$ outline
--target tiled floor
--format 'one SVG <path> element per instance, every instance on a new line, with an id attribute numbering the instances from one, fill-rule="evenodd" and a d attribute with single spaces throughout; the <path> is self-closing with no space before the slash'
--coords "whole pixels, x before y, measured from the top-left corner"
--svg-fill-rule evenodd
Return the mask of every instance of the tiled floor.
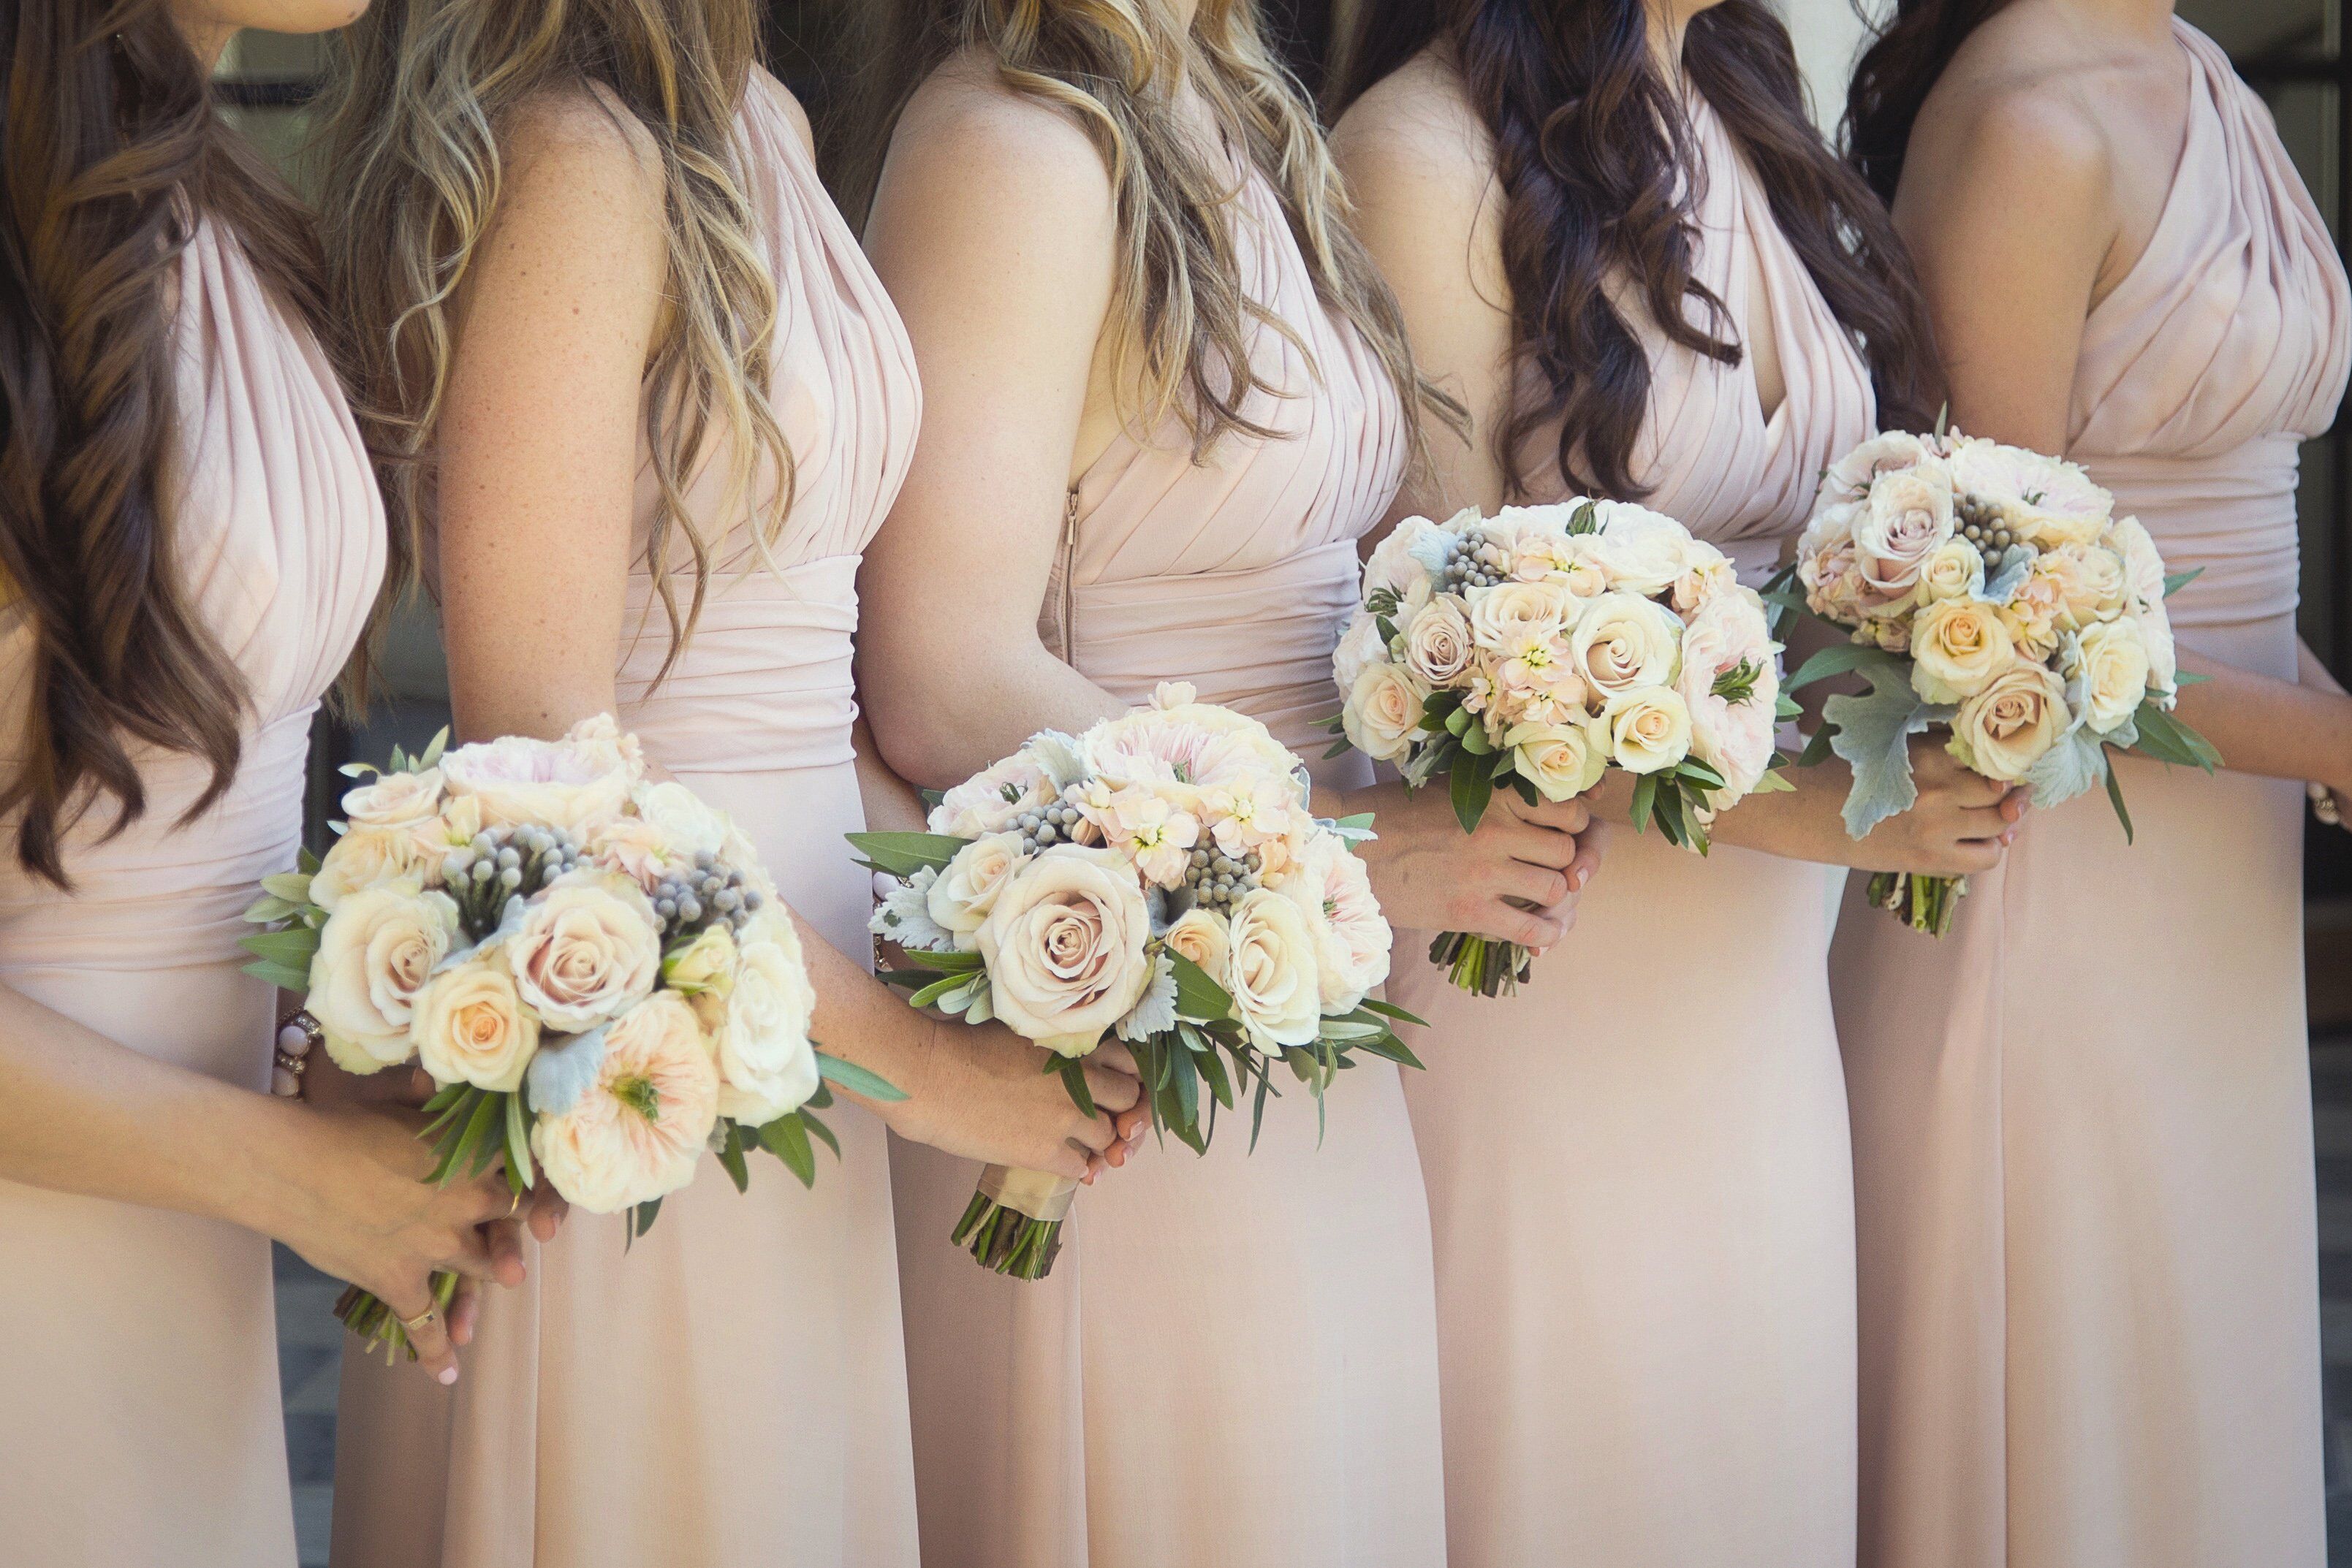
<path id="1" fill-rule="evenodd" d="M 2316 1137 L 2326 1394 L 2327 1496 L 2332 1568 L 2352 1568 L 2352 1034 L 2315 1043 L 2312 1054 Z M 342 1341 L 331 1312 L 339 1287 L 281 1249 L 277 1253 L 281 1376 L 285 1392 L 289 1453 L 303 1568 L 326 1563 L 334 1436 L 334 1405 Z"/>

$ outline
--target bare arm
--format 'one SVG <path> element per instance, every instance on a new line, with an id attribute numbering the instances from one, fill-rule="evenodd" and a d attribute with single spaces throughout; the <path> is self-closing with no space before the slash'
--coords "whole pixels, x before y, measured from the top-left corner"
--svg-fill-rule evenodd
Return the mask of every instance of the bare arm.
<path id="1" fill-rule="evenodd" d="M 665 206 L 657 168 L 601 110 L 581 104 L 551 107 L 514 128 L 500 211 L 474 266 L 441 434 L 440 534 L 452 690 L 460 733 L 557 735 L 583 716 L 613 710 L 627 571 L 635 551 L 634 501 L 642 379 L 666 285 Z M 909 1101 L 871 1107 L 896 1129 L 942 1146 L 1077 1176 L 1087 1163 L 1068 1139 L 1097 1151 L 1110 1141 L 1107 1118 L 1086 1118 L 1014 1077 L 1037 1071 L 1017 1041 L 943 1026 L 910 1009 L 796 914 L 818 1002 L 812 1030 L 829 1050 L 910 1092 Z M 1133 1098 L 1106 1071 L 1099 1092 L 1115 1107 Z M 988 1085 L 1005 1090 L 986 1119 Z"/>
<path id="2" fill-rule="evenodd" d="M 1358 229 L 1399 298 L 1418 360 L 1431 377 L 1463 402 L 1473 419 L 1468 439 L 1425 420 L 1432 461 L 1395 507 L 1391 521 L 1415 515 L 1443 517 L 1465 505 L 1493 510 L 1506 500 L 1507 476 L 1493 440 L 1509 408 L 1512 377 L 1510 292 L 1501 259 L 1501 193 L 1494 179 L 1492 146 L 1449 71 L 1424 57 L 1372 90 L 1342 119 L 1333 142 L 1358 210 Z M 1797 791 L 1752 796 L 1717 821 L 1717 840 L 1793 858 L 1879 869 L 1966 873 L 1996 862 L 2002 831 L 1998 788 L 1974 784 L 1928 747 L 1915 750 L 1922 805 L 1857 842 L 1847 836 L 1837 814 L 1851 779 L 1836 760 L 1796 775 Z M 1624 775 L 1613 771 L 1589 799 L 1593 814 L 1613 823 L 1630 823 L 1632 788 Z"/>

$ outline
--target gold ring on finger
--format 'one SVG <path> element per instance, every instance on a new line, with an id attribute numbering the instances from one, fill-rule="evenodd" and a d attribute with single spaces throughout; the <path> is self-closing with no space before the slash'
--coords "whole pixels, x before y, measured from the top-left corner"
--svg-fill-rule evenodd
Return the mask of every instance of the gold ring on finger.
<path id="1" fill-rule="evenodd" d="M 521 1193 L 518 1190 L 513 1194 L 509 1212 L 505 1218 L 511 1218 L 519 1209 Z"/>
<path id="2" fill-rule="evenodd" d="M 404 1329 L 412 1336 L 418 1334 L 436 1321 L 438 1315 L 436 1307 L 429 1304 L 425 1310 L 412 1318 L 402 1318 L 400 1322 Z"/>

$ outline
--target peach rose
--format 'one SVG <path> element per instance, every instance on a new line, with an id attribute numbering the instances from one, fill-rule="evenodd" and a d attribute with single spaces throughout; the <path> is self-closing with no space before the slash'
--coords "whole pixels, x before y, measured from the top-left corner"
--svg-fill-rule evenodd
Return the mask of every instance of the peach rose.
<path id="1" fill-rule="evenodd" d="M 1224 916 L 1211 909 L 1196 906 L 1173 921 L 1162 937 L 1163 946 L 1191 961 L 1221 987 L 1227 984 L 1230 956 L 1230 934 Z"/>
<path id="2" fill-rule="evenodd" d="M 1397 665 L 1382 663 L 1367 666 L 1349 693 L 1343 707 L 1343 729 L 1354 748 L 1375 760 L 1395 762 L 1406 757 L 1419 734 L 1425 709 L 1426 693 L 1405 670 Z"/>
<path id="3" fill-rule="evenodd" d="M 1228 989 L 1237 1016 L 1253 1045 L 1268 1051 L 1312 1043 L 1321 1035 L 1321 980 L 1316 957 L 1316 940 L 1299 906 L 1279 893 L 1259 888 L 1244 894 L 1235 904 L 1229 924 L 1231 950 Z"/>
<path id="4" fill-rule="evenodd" d="M 1145 949 L 1150 927 L 1148 909 L 1132 865 L 1116 851 L 1055 844 L 1031 860 L 998 894 L 994 909 L 976 937 L 991 986 L 992 1011 L 1015 1032 L 1065 1056 L 1084 1055 L 1140 999 L 1153 971 Z"/>
<path id="5" fill-rule="evenodd" d="M 1635 774 L 1656 773 L 1675 767 L 1690 754 L 1692 730 L 1690 712 L 1681 695 L 1671 688 L 1649 687 L 1622 692 L 1611 699 L 1602 715 L 1615 765 Z"/>
<path id="6" fill-rule="evenodd" d="M 1958 708 L 1948 749 L 1962 764 L 1987 778 L 2004 782 L 2018 782 L 2063 735 L 2070 720 L 2063 686 L 2055 674 L 2039 664 L 2014 664 Z"/>
<path id="7" fill-rule="evenodd" d="M 490 1092 L 509 1092 L 520 1087 L 539 1041 L 539 1022 L 524 1009 L 511 976 L 500 956 L 467 962 L 432 977 L 415 997 L 410 1031 L 421 1064 L 439 1085 L 464 1082 Z"/>
<path id="8" fill-rule="evenodd" d="M 443 779 L 438 768 L 417 772 L 378 773 L 372 783 L 345 792 L 341 804 L 346 819 L 353 827 L 416 828 L 436 817 L 440 810 L 443 795 Z"/>
<path id="9" fill-rule="evenodd" d="M 501 938 L 520 991 L 547 1028 L 562 1033 L 583 1032 L 608 1021 L 650 995 L 657 980 L 662 958 L 657 921 L 650 903 L 634 883 L 610 874 L 574 873 L 559 880 L 525 904 L 518 926 Z"/>
<path id="10" fill-rule="evenodd" d="M 2148 651 L 2138 624 L 2127 619 L 2092 624 L 2080 634 L 2074 667 L 2068 673 L 2082 679 L 2085 724 L 2095 735 L 2107 735 L 2132 718 L 2148 694 L 2152 672 Z"/>
<path id="11" fill-rule="evenodd" d="M 1965 598 L 1938 601 L 1918 613 L 1912 622 L 1912 687 L 1924 701 L 1938 704 L 1956 703 L 1977 695 L 2018 658 L 2013 641 L 1995 605 Z"/>
<path id="12" fill-rule="evenodd" d="M 1682 622 L 1673 612 L 1636 593 L 1612 591 L 1591 602 L 1570 637 L 1571 658 L 1586 682 L 1603 700 L 1634 688 L 1667 685 L 1675 676 L 1683 632 Z"/>
<path id="13" fill-rule="evenodd" d="M 1528 723 L 1514 726 L 1505 736 L 1505 745 L 1513 751 L 1513 769 L 1528 780 L 1545 799 L 1557 802 L 1579 796 L 1597 784 L 1608 763 L 1608 741 L 1580 716 L 1560 723 Z"/>

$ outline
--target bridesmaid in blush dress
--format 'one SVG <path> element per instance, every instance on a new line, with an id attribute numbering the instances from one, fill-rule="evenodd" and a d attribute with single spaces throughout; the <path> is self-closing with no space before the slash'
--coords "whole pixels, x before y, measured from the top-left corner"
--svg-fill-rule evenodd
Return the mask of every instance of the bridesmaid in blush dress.
<path id="1" fill-rule="evenodd" d="M 335 168 L 370 172 L 333 211 L 332 254 L 357 338 L 416 351 L 425 337 L 391 329 L 409 308 L 400 236 L 442 223 L 482 237 L 447 266 L 461 282 L 443 403 L 424 411 L 394 402 L 404 385 L 372 366 L 384 439 L 432 453 L 429 515 L 460 732 L 550 734 L 607 709 L 643 741 L 649 761 L 732 816 L 753 840 L 801 924 L 818 994 L 814 1037 L 912 1093 L 903 1103 L 827 1113 L 842 1146 L 808 1191 L 764 1159 L 741 1195 L 711 1161 L 628 1249 L 618 1216 L 575 1215 L 535 1249 L 532 1280 L 457 1322 L 469 1373 L 453 1397 L 398 1367 L 347 1357 L 336 1490 L 335 1562 L 370 1568 L 578 1568 L 772 1563 L 879 1568 L 916 1562 L 913 1477 L 884 1122 L 971 1155 L 1084 1175 L 1112 1125 L 1077 1113 L 1034 1050 L 1004 1032 L 946 1028 L 908 1009 L 866 972 L 868 886 L 842 838 L 864 825 L 851 670 L 858 555 L 904 477 L 919 412 L 912 357 L 893 310 L 819 183 L 799 106 L 755 61 L 749 0 L 682 4 L 667 19 L 618 9 L 511 5 L 513 33 L 433 33 L 430 0 L 386 0 L 382 25 L 358 33 L 333 105 Z M 439 205 L 448 171 L 388 154 L 429 144 L 462 99 L 500 131 L 495 209 L 485 231 Z M 386 103 L 391 72 L 424 73 L 448 101 Z M 1133 1080 L 1102 1071 L 1095 1092 L 1113 1111 L 1133 1103 Z M 662 110 L 666 84 L 700 84 Z"/>
<path id="2" fill-rule="evenodd" d="M 2169 601 L 2181 667 L 2213 677 L 2182 691 L 2179 715 L 2214 741 L 2229 768 L 2215 777 L 2130 758 L 2116 765 L 2137 842 L 2095 797 L 2030 815 L 2003 869 L 1976 883 L 1940 944 L 1851 904 L 1832 967 L 1856 1134 L 1863 1355 L 1863 1563 L 1881 1568 L 2190 1568 L 2241 1563 L 2314 1568 L 2325 1559 L 2315 1216 L 2300 894 L 2301 780 L 2352 786 L 2352 706 L 2297 641 L 2297 445 L 2334 420 L 2352 346 L 2352 306 L 2333 243 L 2260 103 L 2216 46 L 2154 0 L 2120 7 L 2020 0 L 1974 28 L 1940 4 L 1909 5 L 1866 60 L 1853 98 L 1853 146 L 1919 255 L 1961 429 L 2072 456 L 2148 528 L 2172 571 L 2200 571 Z M 2028 244 L 2000 216 L 2028 210 L 2080 214 Z"/>
<path id="3" fill-rule="evenodd" d="M 1405 1081 L 1434 1231 L 1450 1562 L 1462 1568 L 1559 1562 L 1633 1568 L 1845 1568 L 1853 1562 L 1856 1458 L 1853 1198 L 1846 1109 L 1826 971 L 1841 862 L 1990 866 L 2008 828 L 1995 789 L 1921 755 L 1922 811 L 1853 845 L 1836 819 L 1845 781 L 1831 764 L 1787 793 L 1751 796 L 1718 820 L 1707 858 L 1627 831 L 1622 774 L 1599 797 L 1611 844 L 1572 936 L 1509 998 L 1464 994 L 1401 933 L 1391 998 L 1431 1021 L 1415 1041 L 1430 1069 Z M 1397 505 L 1397 516 L 1601 494 L 1643 500 L 1722 548 L 1754 585 L 1808 517 L 1820 470 L 1887 419 L 1932 417 L 1924 334 L 1885 214 L 1808 124 L 1782 24 L 1756 0 L 1652 9 L 1634 0 L 1373 0 L 1351 58 L 1335 142 L 1367 243 L 1395 287 L 1423 365 L 1470 407 L 1470 439 L 1432 431 L 1436 463 Z"/>
<path id="4" fill-rule="evenodd" d="M 1581 810 L 1501 811 L 1474 844 L 1434 797 L 1409 810 L 1353 757 L 1325 761 L 1336 637 L 1356 598 L 1359 538 L 1388 507 L 1412 446 L 1403 400 L 1419 395 L 1385 294 L 1344 234 L 1321 143 L 1306 106 L 1274 71 L 1246 4 L 1156 1 L 1129 8 L 1151 52 L 1139 62 L 1097 7 L 1055 0 L 1038 35 L 991 32 L 991 6 L 935 4 L 899 59 L 905 103 L 875 200 L 867 244 L 907 317 L 932 396 L 909 485 L 866 559 L 867 598 L 901 634 L 860 650 L 877 737 L 894 765 L 924 785 L 950 786 L 1047 727 L 1078 730 L 1176 680 L 1263 720 L 1316 769 L 1318 796 L 1378 804 L 1382 838 L 1371 874 L 1384 904 L 1449 912 L 1444 922 L 1557 940 Z M 1396 1068 L 1367 1061 L 1330 1090 L 1327 1137 L 1303 1089 L 1269 1104 L 1258 1146 L 1230 1120 L 1206 1155 L 1148 1145 L 1075 1208 L 1053 1274 L 1034 1284 L 991 1275 L 946 1239 L 978 1174 L 968 1163 L 903 1145 L 894 1149 L 925 1560 L 940 1568 L 1430 1567 L 1444 1558 L 1428 1217 Z M 1120 140 L 1123 196 L 1087 128 L 1108 125 Z M 1119 256 L 1166 257 L 1119 277 Z"/>
<path id="5" fill-rule="evenodd" d="M 349 4 L 294 0 L 121 7 L 108 35 L 64 0 L 19 0 L 0 17 L 0 1339 L 8 1346 L 6 1417 L 0 1425 L 0 1558 L 19 1564 L 291 1568 L 296 1552 L 280 1411 L 269 1237 L 415 1314 L 436 1267 L 488 1270 L 474 1225 L 509 1207 L 493 1177 L 443 1191 L 427 1186 L 413 1122 L 272 1097 L 273 992 L 242 972 L 241 916 L 263 876 L 292 868 L 301 831 L 310 719 L 365 627 L 384 564 L 384 517 L 357 429 L 320 344 L 316 246 L 306 214 L 205 102 L 205 76 L 238 25 L 310 32 L 348 19 Z M 418 1333 L 427 1370 L 456 1375 L 436 1323 Z"/>

